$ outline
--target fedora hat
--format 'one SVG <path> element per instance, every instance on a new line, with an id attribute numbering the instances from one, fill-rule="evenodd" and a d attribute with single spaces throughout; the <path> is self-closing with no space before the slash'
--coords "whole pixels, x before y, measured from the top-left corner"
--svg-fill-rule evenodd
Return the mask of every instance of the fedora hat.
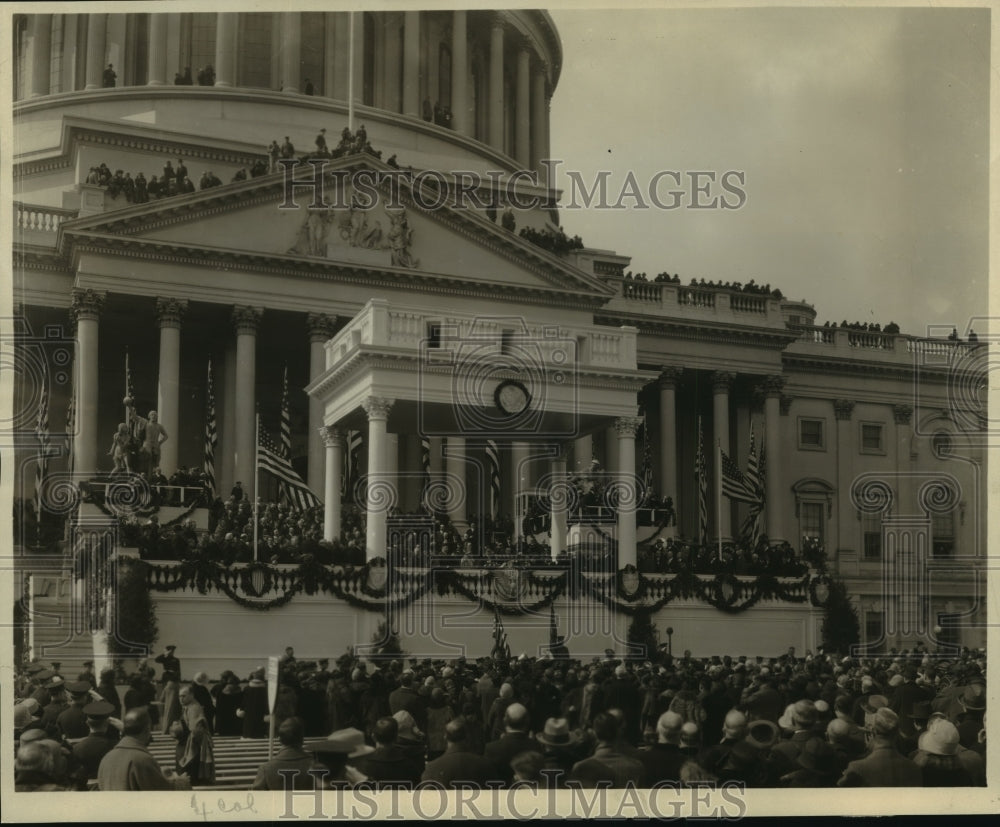
<path id="1" fill-rule="evenodd" d="M 966 686 L 960 698 L 960 702 L 964 709 L 970 711 L 982 711 L 986 709 L 986 696 L 985 687 L 981 684 L 976 683 Z"/>
<path id="2" fill-rule="evenodd" d="M 944 756 L 954 755 L 959 751 L 960 737 L 957 727 L 948 720 L 940 720 L 934 722 L 927 731 L 921 734 L 918 740 L 918 749 L 926 753 Z"/>
<path id="3" fill-rule="evenodd" d="M 392 716 L 396 721 L 398 725 L 398 735 L 401 737 L 406 737 L 410 740 L 418 741 L 423 740 L 424 734 L 418 727 L 411 713 L 405 710 L 399 710 Z"/>
<path id="4" fill-rule="evenodd" d="M 898 728 L 899 719 L 895 712 L 887 707 L 884 707 L 877 710 L 871 717 L 871 727 L 876 735 L 888 736 L 894 734 Z"/>
<path id="5" fill-rule="evenodd" d="M 870 714 L 874 714 L 880 709 L 890 706 L 888 700 L 885 696 L 876 694 L 868 696 L 863 702 L 863 706 L 866 712 Z"/>
<path id="6" fill-rule="evenodd" d="M 806 769 L 819 772 L 829 772 L 837 767 L 837 754 L 828 743 L 821 739 L 813 738 L 806 742 L 798 758 L 799 765 Z"/>
<path id="7" fill-rule="evenodd" d="M 780 734 L 778 726 L 772 721 L 765 719 L 759 719 L 750 723 L 748 729 L 748 733 L 745 739 L 748 744 L 758 749 L 769 749 L 775 745 L 780 739 Z"/>
<path id="8" fill-rule="evenodd" d="M 364 734 L 356 728 L 347 728 L 333 732 L 327 739 L 313 742 L 305 746 L 305 750 L 317 753 L 327 753 L 342 754 L 350 758 L 355 758 L 370 754 L 376 750 L 372 746 L 365 745 Z"/>
<path id="9" fill-rule="evenodd" d="M 570 730 L 568 721 L 564 718 L 549 718 L 545 723 L 543 731 L 535 737 L 541 743 L 550 746 L 568 746 L 577 744 L 580 739 L 578 735 Z"/>
<path id="10" fill-rule="evenodd" d="M 928 701 L 920 701 L 915 703 L 914 703 L 909 713 L 908 717 L 915 720 L 927 720 L 932 713 L 931 703 Z"/>

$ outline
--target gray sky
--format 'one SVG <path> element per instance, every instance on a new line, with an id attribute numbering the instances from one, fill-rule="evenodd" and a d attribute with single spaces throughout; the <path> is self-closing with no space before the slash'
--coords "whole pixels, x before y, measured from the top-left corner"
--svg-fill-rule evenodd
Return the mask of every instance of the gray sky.
<path id="1" fill-rule="evenodd" d="M 568 234 L 580 234 L 588 246 L 610 248 L 633 257 L 633 271 L 678 273 L 685 284 L 693 278 L 765 282 L 817 307 L 818 320 L 898 322 L 906 332 L 923 333 L 928 325 L 953 324 L 963 331 L 970 317 L 986 315 L 988 232 L 989 15 L 986 9 L 875 8 L 556 10 L 551 11 L 563 41 L 564 65 L 552 104 L 551 154 L 566 161 L 555 183 L 567 189 L 566 168 L 581 171 L 585 182 L 607 168 L 610 199 L 616 201 L 630 168 L 643 186 L 660 170 L 745 171 L 747 203 L 739 210 L 686 208 L 670 210 L 629 208 L 620 210 L 562 209 L 561 221 Z M 661 182 L 660 200 L 669 203 L 672 180 Z M 719 195 L 735 202 L 717 183 L 703 201 Z"/>

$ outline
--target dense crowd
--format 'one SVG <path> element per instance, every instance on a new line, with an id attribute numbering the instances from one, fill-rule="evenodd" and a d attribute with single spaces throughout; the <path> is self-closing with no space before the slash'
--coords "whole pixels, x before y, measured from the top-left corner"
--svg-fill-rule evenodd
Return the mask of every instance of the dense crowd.
<path id="1" fill-rule="evenodd" d="M 867 323 L 862 323 L 857 321 L 850 323 L 845 318 L 839 326 L 836 322 L 825 321 L 822 327 L 832 329 L 838 329 L 837 328 L 857 331 L 892 334 L 893 335 L 899 334 L 900 330 L 899 325 L 892 321 L 883 326 L 876 322 Z"/>
<path id="2" fill-rule="evenodd" d="M 571 659 L 563 645 L 541 658 L 457 660 L 405 659 L 362 661 L 349 651 L 338 659 L 299 660 L 289 646 L 280 662 L 281 680 L 274 714 L 281 750 L 258 773 L 252 789 L 281 789 L 280 769 L 300 769 L 296 787 L 311 787 L 318 774 L 330 786 L 436 783 L 445 786 L 525 783 L 550 788 L 739 782 L 749 787 L 968 786 L 985 784 L 985 653 L 966 649 L 947 657 L 918 648 L 872 658 L 789 652 L 778 658 L 673 656 L 661 650 L 644 662 L 617 659 L 611 651 L 589 662 Z M 18 671 L 15 708 L 16 784 L 20 790 L 81 789 L 81 779 L 98 778 L 101 789 L 167 789 L 191 783 L 212 783 L 212 734 L 265 738 L 269 727 L 265 673 L 261 667 L 245 677 L 225 670 L 214 684 L 203 671 L 184 684 L 173 646 L 155 659 L 164 666 L 158 681 L 153 665 L 141 661 L 119 702 L 111 669 L 66 683 L 50 664 L 32 663 Z M 146 767 L 145 774 L 123 772 L 122 762 L 150 763 L 142 756 L 152 728 L 178 739 L 176 777 Z"/>
<path id="3" fill-rule="evenodd" d="M 153 174 L 147 179 L 142 171 L 137 172 L 134 178 L 131 173 L 119 169 L 112 173 L 105 163 L 90 168 L 86 177 L 86 184 L 104 187 L 112 199 L 123 195 L 128 203 L 143 203 L 175 195 L 192 193 L 197 190 L 182 157 L 174 168 L 172 161 L 167 161 L 160 175 Z M 205 170 L 199 180 L 198 189 L 203 190 L 221 186 L 224 182 L 210 170 Z M 267 173 L 268 167 L 266 161 L 260 160 L 253 165 L 249 174 L 253 177 Z M 243 180 L 248 176 L 245 168 L 238 171 L 232 181 Z"/>
<path id="4" fill-rule="evenodd" d="M 772 290 L 769 284 L 759 285 L 752 279 L 746 283 L 724 281 L 707 281 L 703 278 L 699 280 L 692 277 L 688 287 L 695 288 L 718 290 L 768 296 L 778 299 L 784 298 L 782 292 L 777 289 Z M 666 272 L 661 272 L 653 278 L 654 283 L 682 284 L 679 274 L 670 275 Z M 634 281 L 645 282 L 649 281 L 647 274 L 643 272 L 633 274 L 631 270 L 624 275 L 625 281 Z"/>
<path id="5" fill-rule="evenodd" d="M 585 247 L 582 239 L 578 234 L 570 238 L 561 226 L 556 230 L 547 227 L 540 230 L 529 227 L 523 227 L 518 235 L 533 244 L 557 255 L 564 255 L 569 252 L 578 249 Z M 507 220 L 508 224 L 504 224 L 505 228 L 513 231 L 516 226 L 507 226 L 514 217 L 512 211 L 508 210 L 503 214 L 511 216 Z"/>

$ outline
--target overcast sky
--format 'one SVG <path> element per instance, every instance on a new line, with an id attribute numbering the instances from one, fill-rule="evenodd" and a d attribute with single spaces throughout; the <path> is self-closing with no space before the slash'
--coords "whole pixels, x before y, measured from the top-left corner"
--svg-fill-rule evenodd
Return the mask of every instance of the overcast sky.
<path id="1" fill-rule="evenodd" d="M 874 8 L 575 10 L 552 8 L 565 53 L 562 74 L 552 102 L 551 155 L 566 160 L 556 185 L 569 188 L 565 168 L 579 171 L 588 182 L 603 168 L 612 171 L 607 187 L 615 201 L 630 169 L 643 186 L 659 171 L 744 171 L 746 202 L 742 209 L 636 209 L 631 198 L 625 210 L 562 209 L 561 221 L 569 235 L 580 234 L 587 246 L 609 248 L 633 257 L 633 271 L 678 273 L 685 284 L 692 278 L 769 282 L 794 299 L 804 298 L 817 308 L 819 321 L 897 321 L 905 332 L 923 333 L 929 325 L 954 324 L 963 332 L 970 318 L 986 314 L 988 234 L 989 11 L 985 10 Z M 660 201 L 670 203 L 670 178 L 660 185 Z M 717 184 L 703 201 L 718 195 L 736 201 Z"/>

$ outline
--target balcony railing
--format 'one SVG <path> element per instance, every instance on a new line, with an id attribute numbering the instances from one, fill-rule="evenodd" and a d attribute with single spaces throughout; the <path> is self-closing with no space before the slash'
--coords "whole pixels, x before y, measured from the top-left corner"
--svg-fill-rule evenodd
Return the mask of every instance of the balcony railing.
<path id="1" fill-rule="evenodd" d="M 14 202 L 15 212 L 15 230 L 23 233 L 28 232 L 38 232 L 55 234 L 58 230 L 62 223 L 77 216 L 77 210 L 26 204 L 20 202 Z"/>

